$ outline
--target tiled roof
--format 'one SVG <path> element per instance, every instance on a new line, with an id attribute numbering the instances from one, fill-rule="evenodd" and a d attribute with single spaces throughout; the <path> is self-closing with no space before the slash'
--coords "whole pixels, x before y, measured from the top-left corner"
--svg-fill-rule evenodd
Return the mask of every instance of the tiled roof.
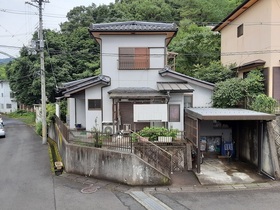
<path id="1" fill-rule="evenodd" d="M 114 22 L 110 23 L 92 24 L 90 26 L 90 31 L 177 31 L 178 29 L 176 24 L 174 23 L 165 23 L 149 22 L 133 21 L 129 21 L 127 22 Z"/>
<path id="2" fill-rule="evenodd" d="M 110 78 L 104 75 L 100 75 L 98 76 L 91 77 L 84 79 L 78 80 L 71 82 L 65 83 L 64 82 L 63 87 L 65 90 L 63 93 L 65 97 L 69 97 L 70 95 L 86 89 L 88 88 L 96 85 L 99 84 L 109 85 L 111 81 Z"/>

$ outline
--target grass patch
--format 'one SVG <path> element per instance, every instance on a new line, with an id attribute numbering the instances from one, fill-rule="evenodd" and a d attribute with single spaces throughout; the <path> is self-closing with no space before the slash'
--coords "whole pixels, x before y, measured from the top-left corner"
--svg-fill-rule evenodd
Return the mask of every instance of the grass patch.
<path id="1" fill-rule="evenodd" d="M 36 113 L 35 112 L 31 112 L 23 110 L 19 110 L 11 113 L 6 114 L 7 116 L 11 118 L 18 119 L 27 124 L 33 126 L 35 126 L 36 122 L 35 124 Z"/>

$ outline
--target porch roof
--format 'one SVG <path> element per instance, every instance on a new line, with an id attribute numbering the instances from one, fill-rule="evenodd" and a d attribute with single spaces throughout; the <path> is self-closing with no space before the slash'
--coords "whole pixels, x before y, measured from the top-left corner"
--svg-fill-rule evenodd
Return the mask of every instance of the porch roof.
<path id="1" fill-rule="evenodd" d="M 271 114 L 244 109 L 234 108 L 186 108 L 186 113 L 193 117 L 194 117 L 201 120 L 230 120 L 228 121 L 235 120 L 264 120 L 268 121 L 273 120 L 277 117 L 275 115 Z"/>
<path id="2" fill-rule="evenodd" d="M 64 97 L 70 97 L 71 95 L 84 90 L 90 87 L 100 84 L 105 85 L 109 85 L 111 80 L 110 79 L 109 77 L 102 75 L 98 75 L 100 76 L 91 77 L 84 79 L 78 80 L 71 82 L 62 84 L 64 85 L 62 86 L 66 89 L 65 90 L 63 93 Z"/>
<path id="3" fill-rule="evenodd" d="M 262 66 L 264 66 L 266 62 L 264 60 L 258 59 L 259 60 L 250 61 L 252 62 L 245 63 L 242 65 L 232 68 L 232 70 L 243 70 L 250 69 Z"/>
<path id="4" fill-rule="evenodd" d="M 194 90 L 188 83 L 184 82 L 158 82 L 157 85 L 159 91 L 163 91 L 178 92 L 193 92 Z"/>
<path id="5" fill-rule="evenodd" d="M 215 85 L 215 84 L 198 79 L 186 75 L 175 71 L 170 68 L 170 66 L 166 66 L 166 67 L 160 70 L 159 73 L 160 75 L 164 77 L 167 76 L 177 79 L 178 79 L 184 82 L 206 88 L 212 90 L 214 89 Z"/>
<path id="6" fill-rule="evenodd" d="M 128 99 L 143 98 L 165 98 L 169 97 L 168 95 L 161 93 L 158 91 L 154 89 L 147 87 L 118 87 L 120 88 L 113 89 L 109 91 L 108 91 L 110 99 L 111 98 L 124 98 Z"/>

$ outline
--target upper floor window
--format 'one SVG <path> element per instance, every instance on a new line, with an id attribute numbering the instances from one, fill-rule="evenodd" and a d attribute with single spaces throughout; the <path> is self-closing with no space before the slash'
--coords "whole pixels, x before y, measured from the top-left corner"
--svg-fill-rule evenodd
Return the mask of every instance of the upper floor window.
<path id="1" fill-rule="evenodd" d="M 15 96 L 14 92 L 10 92 L 10 98 L 14 98 Z"/>
<path id="2" fill-rule="evenodd" d="M 243 24 L 242 24 L 238 26 L 237 31 L 237 37 L 239 37 L 243 35 Z"/>
<path id="3" fill-rule="evenodd" d="M 119 48 L 119 69 L 124 70 L 134 70 L 149 69 L 150 67 L 150 52 L 149 48 L 132 48 L 129 47 L 125 48 Z"/>

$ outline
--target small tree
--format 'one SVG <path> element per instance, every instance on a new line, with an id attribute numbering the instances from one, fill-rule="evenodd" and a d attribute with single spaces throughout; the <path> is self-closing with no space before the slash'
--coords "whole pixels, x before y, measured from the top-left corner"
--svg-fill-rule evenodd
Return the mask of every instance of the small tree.
<path id="1" fill-rule="evenodd" d="M 235 74 L 231 69 L 232 66 L 223 66 L 220 61 L 211 61 L 209 65 L 204 66 L 199 64 L 194 66 L 194 77 L 208 82 L 215 83 L 219 82 L 224 81 L 227 79 L 229 79 L 235 76 Z"/>
<path id="2" fill-rule="evenodd" d="M 271 114 L 275 113 L 275 109 L 277 104 L 277 101 L 274 99 L 264 94 L 261 94 L 257 96 L 253 102 L 250 108 L 253 110 L 267 113 L 271 113 Z"/>
<path id="3" fill-rule="evenodd" d="M 241 105 L 244 99 L 244 84 L 242 83 L 242 79 L 238 78 L 233 78 L 217 83 L 212 99 L 213 101 L 213 106 L 216 107 L 224 108 L 237 107 Z"/>
<path id="4" fill-rule="evenodd" d="M 217 83 L 212 99 L 213 99 L 213 106 L 223 108 L 246 107 L 250 107 L 253 102 L 258 95 L 263 94 L 264 90 L 264 86 L 263 81 L 264 79 L 262 73 L 257 69 L 250 72 L 245 79 L 237 78 L 233 78 Z"/>

